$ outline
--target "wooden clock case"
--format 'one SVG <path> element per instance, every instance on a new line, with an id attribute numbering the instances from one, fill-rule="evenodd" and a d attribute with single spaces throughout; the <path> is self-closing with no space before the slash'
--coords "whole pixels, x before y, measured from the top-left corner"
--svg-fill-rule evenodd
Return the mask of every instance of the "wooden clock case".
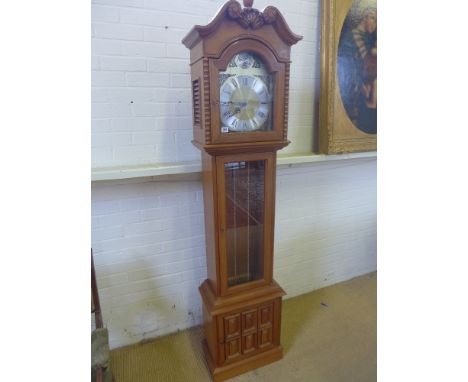
<path id="1" fill-rule="evenodd" d="M 207 279 L 199 288 L 202 297 L 205 335 L 203 346 L 209 370 L 214 381 L 221 381 L 282 358 L 282 348 L 280 344 L 281 304 L 284 291 L 273 279 L 273 253 L 275 197 L 276 151 L 288 145 L 287 135 L 290 47 L 302 38 L 291 31 L 278 9 L 270 6 L 261 11 L 252 8 L 252 2 L 244 1 L 244 8 L 235 0 L 226 3 L 207 26 L 194 26 L 182 42 L 190 51 L 193 109 L 193 144 L 199 148 L 202 154 L 207 270 Z M 264 192 L 262 198 L 262 243 L 258 260 L 259 276 L 251 281 L 230 286 L 228 278 L 228 226 L 230 202 L 225 194 L 226 187 L 225 164 L 240 161 L 259 161 L 263 163 L 262 184 Z M 220 130 L 220 115 L 219 72 L 225 70 L 231 58 L 242 51 L 253 52 L 262 59 L 269 73 L 274 75 L 274 100 L 271 130 L 223 134 Z"/>

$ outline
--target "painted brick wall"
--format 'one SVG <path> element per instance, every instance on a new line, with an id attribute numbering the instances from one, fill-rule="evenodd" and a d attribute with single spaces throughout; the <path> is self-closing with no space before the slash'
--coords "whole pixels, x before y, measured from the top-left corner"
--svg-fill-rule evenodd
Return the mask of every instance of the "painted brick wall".
<path id="1" fill-rule="evenodd" d="M 276 219 L 275 232 L 275 253 L 274 274 L 276 279 L 288 294 L 288 298 L 330 285 L 376 270 L 377 265 L 376 220 L 376 159 L 362 159 L 337 163 L 328 162 L 317 165 L 302 165 L 290 168 L 279 168 L 277 176 Z"/>
<path id="2" fill-rule="evenodd" d="M 92 103 L 92 159 L 94 167 L 103 167 L 198 160 L 200 154 L 192 145 L 188 61 L 188 52 L 180 41 L 194 23 L 206 24 L 224 1 L 152 0 L 94 0 L 92 7 Z M 170 180 L 150 181 L 143 179 L 117 183 L 95 183 L 92 188 L 92 242 L 105 324 L 110 329 L 110 345 L 114 348 L 190 327 L 201 322 L 201 303 L 197 287 L 206 276 L 201 181 L 191 176 Z M 348 161 L 328 162 L 279 167 L 277 178 L 277 199 L 274 276 L 290 297 L 376 270 L 376 159 L 357 159 Z M 319 8 L 319 1 L 291 0 L 255 0 L 257 9 L 273 4 L 282 11 L 295 33 L 303 35 L 305 39 L 292 48 L 289 133 L 292 144 L 282 152 L 312 152 L 317 121 Z"/>
<path id="3" fill-rule="evenodd" d="M 92 187 L 92 242 L 100 296 L 104 319 L 110 331 L 111 347 L 120 346 L 174 331 L 196 324 L 200 319 L 201 309 L 197 288 L 206 275 L 204 248 L 204 221 L 201 185 L 200 181 L 178 181 L 174 182 L 152 182 L 118 185 L 98 185 Z"/>
<path id="4" fill-rule="evenodd" d="M 191 144 L 191 106 L 189 68 L 189 51 L 182 45 L 181 40 L 195 24 L 207 24 L 225 0 L 93 0 L 92 11 L 92 167 L 106 167 L 152 163 L 198 160 L 199 154 Z M 290 123 L 289 134 L 292 144 L 283 152 L 311 152 L 313 143 L 312 129 L 319 78 L 318 60 L 319 16 L 319 2 L 315 0 L 255 0 L 255 7 L 262 9 L 268 5 L 278 6 L 296 34 L 304 35 L 304 39 L 292 48 L 289 119 Z"/>

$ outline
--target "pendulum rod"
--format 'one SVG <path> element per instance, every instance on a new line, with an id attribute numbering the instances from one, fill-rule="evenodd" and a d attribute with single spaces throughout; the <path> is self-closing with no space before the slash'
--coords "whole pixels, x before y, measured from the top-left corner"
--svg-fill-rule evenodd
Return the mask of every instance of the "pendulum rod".
<path id="1" fill-rule="evenodd" d="M 237 228 L 237 201 L 236 180 L 236 171 L 238 167 L 234 166 L 231 171 L 232 171 L 233 179 L 233 206 L 234 212 L 233 210 L 234 218 L 233 230 L 234 232 L 234 283 L 237 279 Z"/>
<path id="2" fill-rule="evenodd" d="M 251 278 L 250 269 L 250 212 L 250 162 L 246 162 L 247 164 L 247 280 L 251 281 L 250 280 Z"/>

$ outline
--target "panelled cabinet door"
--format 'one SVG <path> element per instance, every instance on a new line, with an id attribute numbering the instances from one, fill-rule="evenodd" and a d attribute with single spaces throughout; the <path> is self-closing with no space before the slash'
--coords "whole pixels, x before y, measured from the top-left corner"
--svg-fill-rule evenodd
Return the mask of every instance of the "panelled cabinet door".
<path id="1" fill-rule="evenodd" d="M 236 315 L 231 315 L 224 318 L 224 334 L 226 339 L 228 339 L 240 336 L 241 330 L 240 314 L 234 314 Z"/>
<path id="2" fill-rule="evenodd" d="M 254 332 L 249 334 L 243 335 L 242 340 L 242 353 L 244 354 L 248 354 L 256 351 L 257 349 L 257 334 L 258 333 Z"/>
<path id="3" fill-rule="evenodd" d="M 270 326 L 272 325 L 273 317 L 273 304 L 268 304 L 270 305 L 261 306 L 258 311 L 259 315 L 259 325 L 261 328 L 266 326 Z"/>
<path id="4" fill-rule="evenodd" d="M 258 310 L 254 309 L 242 313 L 242 333 L 245 334 L 251 332 L 255 332 L 257 329 L 257 311 Z"/>
<path id="5" fill-rule="evenodd" d="M 268 328 L 260 329 L 259 332 L 259 348 L 262 349 L 271 345 L 272 345 L 273 341 L 272 334 L 272 328 L 270 327 Z"/>
<path id="6" fill-rule="evenodd" d="M 239 338 L 235 338 L 237 339 L 233 339 L 226 342 L 225 347 L 226 360 L 230 360 L 238 358 L 241 354 L 241 339 Z"/>
<path id="7" fill-rule="evenodd" d="M 218 321 L 221 326 L 221 332 L 223 336 L 222 341 L 224 345 L 223 352 L 221 357 L 225 362 L 229 362 L 243 356 L 251 355 L 255 352 L 265 350 L 269 348 L 273 345 L 274 303 L 271 302 L 257 307 L 254 307 L 239 313 L 221 316 Z"/>
<path id="8" fill-rule="evenodd" d="M 259 330 L 258 334 L 259 338 L 258 343 L 259 348 L 262 349 L 267 347 L 273 344 L 273 304 L 270 304 L 259 307 L 258 312 Z"/>

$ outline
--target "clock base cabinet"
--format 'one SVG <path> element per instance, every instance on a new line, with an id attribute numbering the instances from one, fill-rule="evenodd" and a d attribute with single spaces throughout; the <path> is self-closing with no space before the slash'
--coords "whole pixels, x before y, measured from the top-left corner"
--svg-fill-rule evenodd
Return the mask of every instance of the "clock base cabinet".
<path id="1" fill-rule="evenodd" d="M 282 348 L 280 344 L 281 309 L 282 297 L 285 293 L 274 280 L 271 285 L 238 295 L 222 297 L 215 297 L 206 281 L 200 288 L 203 304 L 205 340 L 203 342 L 203 347 L 208 366 L 212 377 L 215 382 L 222 381 L 278 360 L 282 358 Z"/>

